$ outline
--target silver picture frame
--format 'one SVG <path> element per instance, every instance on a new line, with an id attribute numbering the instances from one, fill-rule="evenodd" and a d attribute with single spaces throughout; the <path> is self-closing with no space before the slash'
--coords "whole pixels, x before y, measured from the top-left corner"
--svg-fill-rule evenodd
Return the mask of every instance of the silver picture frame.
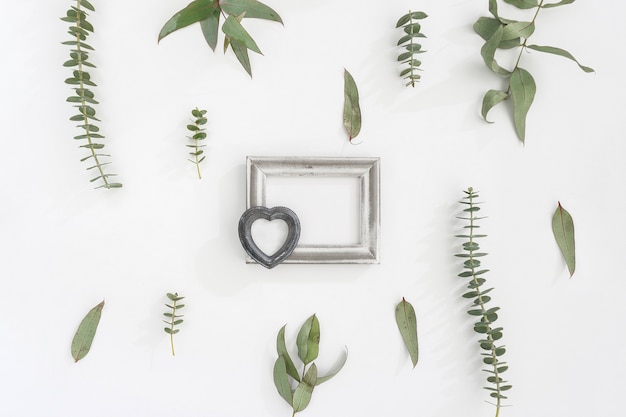
<path id="1" fill-rule="evenodd" d="M 353 245 L 308 245 L 298 244 L 292 254 L 282 263 L 291 264 L 379 264 L 380 202 L 380 158 L 367 158 L 361 157 L 347 158 L 325 157 L 265 157 L 247 156 L 247 191 L 246 208 L 266 205 L 267 181 L 269 177 L 279 176 L 298 177 L 354 177 L 358 179 L 359 187 L 360 226 L 358 243 Z M 248 256 L 245 262 L 250 263 L 256 262 Z"/>

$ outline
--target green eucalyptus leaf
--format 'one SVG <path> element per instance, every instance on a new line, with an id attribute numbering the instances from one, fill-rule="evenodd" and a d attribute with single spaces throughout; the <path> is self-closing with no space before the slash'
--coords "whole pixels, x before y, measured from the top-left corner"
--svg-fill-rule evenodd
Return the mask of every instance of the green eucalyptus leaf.
<path id="1" fill-rule="evenodd" d="M 206 19 L 200 21 L 201 30 L 206 41 L 213 51 L 215 51 L 217 44 L 219 28 L 220 10 L 216 8 Z"/>
<path id="2" fill-rule="evenodd" d="M 343 120 L 345 128 L 349 136 L 349 140 L 351 143 L 353 139 L 357 137 L 361 129 L 362 119 L 359 101 L 358 89 L 354 79 L 348 71 L 344 69 L 344 103 Z"/>
<path id="3" fill-rule="evenodd" d="M 262 54 L 262 53 L 253 39 L 243 27 L 237 18 L 230 15 L 225 21 L 222 27 L 222 31 L 230 38 L 231 43 L 235 40 L 240 42 L 247 48 L 257 53 Z"/>
<path id="4" fill-rule="evenodd" d="M 220 0 L 219 5 L 224 12 L 232 16 L 239 16 L 245 13 L 245 18 L 255 18 L 269 20 L 278 22 L 282 24 L 283 22 L 278 13 L 268 6 L 256 0 Z"/>
<path id="5" fill-rule="evenodd" d="M 521 38 L 527 38 L 533 34 L 535 29 L 535 26 L 533 22 L 513 22 L 506 25 L 503 30 L 502 41 L 506 41 L 513 40 Z"/>
<path id="6" fill-rule="evenodd" d="M 480 17 L 475 23 L 473 27 L 474 31 L 486 41 L 493 36 L 496 31 L 502 24 L 498 19 L 487 17 Z M 510 49 L 516 47 L 520 45 L 520 38 L 501 41 L 498 47 L 500 49 Z"/>
<path id="7" fill-rule="evenodd" d="M 495 18 L 499 20 L 498 11 L 498 7 L 497 0 L 489 0 L 489 11 Z"/>
<path id="8" fill-rule="evenodd" d="M 278 355 L 283 357 L 285 363 L 286 369 L 287 374 L 289 375 L 297 381 L 300 382 L 300 378 L 297 370 L 287 350 L 285 340 L 285 332 L 286 324 L 280 330 L 277 336 L 277 351 Z"/>
<path id="9" fill-rule="evenodd" d="M 332 371 L 328 374 L 324 376 L 320 377 L 318 377 L 315 383 L 316 386 L 321 384 L 329 380 L 339 373 L 345 364 L 347 360 L 348 353 L 347 350 L 345 350 L 343 356 L 339 359 L 338 363 Z"/>
<path id="10" fill-rule="evenodd" d="M 490 89 L 485 95 L 483 99 L 481 113 L 483 119 L 489 123 L 493 123 L 487 120 L 487 115 L 490 110 L 495 106 L 509 97 L 507 93 L 503 91 Z"/>
<path id="11" fill-rule="evenodd" d="M 395 312 L 396 322 L 409 353 L 413 364 L 413 369 L 417 365 L 419 353 L 417 332 L 416 317 L 413 306 L 403 298 L 401 302 L 396 307 Z"/>
<path id="12" fill-rule="evenodd" d="M 511 95 L 513 99 L 513 104 L 514 122 L 517 134 L 520 140 L 525 142 L 526 120 L 527 114 L 533 102 L 536 91 L 536 84 L 529 72 L 522 68 L 518 67 L 512 72 L 510 80 L 510 85 Z"/>
<path id="13" fill-rule="evenodd" d="M 576 262 L 575 251 L 574 225 L 572 217 L 568 211 L 563 208 L 559 201 L 558 206 L 553 215 L 552 223 L 552 227 L 555 238 L 567 265 L 571 278 L 575 271 Z"/>
<path id="14" fill-rule="evenodd" d="M 173 32 L 197 22 L 203 21 L 210 17 L 217 8 L 217 4 L 216 0 L 194 0 L 186 7 L 178 12 L 167 21 L 159 33 L 158 40 L 159 41 Z"/>
<path id="15" fill-rule="evenodd" d="M 73 338 L 71 346 L 71 353 L 76 363 L 77 362 L 85 357 L 88 353 L 90 349 L 98 327 L 104 305 L 104 301 L 92 308 L 82 320 Z"/>
<path id="16" fill-rule="evenodd" d="M 81 0 L 80 2 L 81 6 L 82 6 L 87 9 L 93 11 L 95 11 L 95 9 L 93 5 L 87 0 Z"/>
<path id="17" fill-rule="evenodd" d="M 302 381 L 298 385 L 295 390 L 293 394 L 293 408 L 294 414 L 303 410 L 307 407 L 310 402 L 317 378 L 317 366 L 313 363 L 309 369 L 305 374 Z"/>
<path id="18" fill-rule="evenodd" d="M 576 0 L 562 0 L 561 2 L 555 3 L 544 4 L 543 3 L 542 8 L 550 8 L 557 7 L 565 5 L 571 4 Z"/>
<path id="19" fill-rule="evenodd" d="M 280 355 L 276 361 L 274 367 L 273 371 L 273 375 L 274 383 L 280 396 L 290 405 L 293 406 L 293 395 L 289 381 L 288 376 L 286 365 L 285 356 Z"/>
<path id="20" fill-rule="evenodd" d="M 297 336 L 297 343 L 298 355 L 299 357 L 305 365 L 311 362 L 317 358 L 319 352 L 320 332 L 320 327 L 319 322 L 315 314 L 307 319 L 301 328 Z"/>
<path id="21" fill-rule="evenodd" d="M 252 76 L 251 66 L 248 52 L 248 48 L 242 43 L 238 41 L 233 39 L 231 41 L 231 45 L 234 53 L 238 60 L 244 68 L 251 78 Z"/>
<path id="22" fill-rule="evenodd" d="M 504 0 L 504 2 L 512 5 L 520 9 L 529 9 L 538 7 L 538 0 Z"/>
<path id="23" fill-rule="evenodd" d="M 569 59 L 575 62 L 584 72 L 589 73 L 594 72 L 594 69 L 582 65 L 567 51 L 563 49 L 555 47 L 548 46 L 532 45 L 528 45 L 527 48 L 541 52 L 548 53 L 564 57 Z"/>
<path id="24" fill-rule="evenodd" d="M 499 46 L 502 41 L 504 30 L 504 26 L 500 25 L 494 33 L 484 45 L 481 49 L 481 55 L 486 65 L 490 70 L 499 75 L 505 77 L 509 76 L 511 73 L 507 70 L 503 68 L 499 65 L 495 59 L 495 53 Z"/>

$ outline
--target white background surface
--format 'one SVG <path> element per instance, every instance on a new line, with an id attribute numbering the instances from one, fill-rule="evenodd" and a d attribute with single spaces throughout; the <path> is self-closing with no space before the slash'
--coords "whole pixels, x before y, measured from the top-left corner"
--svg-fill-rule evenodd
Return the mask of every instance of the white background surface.
<path id="1" fill-rule="evenodd" d="M 508 350 L 510 399 L 501 416 L 623 416 L 625 289 L 622 261 L 626 222 L 624 121 L 626 6 L 618 0 L 582 1 L 540 13 L 533 42 L 565 48 L 598 73 L 585 75 L 571 61 L 535 52 L 524 55 L 522 65 L 534 75 L 539 90 L 528 118 L 526 147 L 518 143 L 505 105 L 491 111 L 492 126 L 480 120 L 481 95 L 502 82 L 485 68 L 479 53 L 482 41 L 470 28 L 477 18 L 488 14 L 486 1 L 267 0 L 286 24 L 249 20 L 244 23 L 266 56 L 251 56 L 254 79 L 250 80 L 231 53 L 211 52 L 196 25 L 155 42 L 161 27 L 186 1 L 96 1 L 92 57 L 101 127 L 123 190 L 93 190 L 76 142 L 66 84 L 66 23 L 60 21 L 71 1 L 4 1 L 0 39 L 3 61 L 0 78 L 2 203 L 0 207 L 0 269 L 3 318 L 0 339 L 0 400 L 6 416 L 290 416 L 291 408 L 278 396 L 272 381 L 276 331 L 286 322 L 288 343 L 294 343 L 298 327 L 313 312 L 320 318 L 322 334 L 319 368 L 326 372 L 347 345 L 350 358 L 340 375 L 317 389 L 302 416 L 490 416 L 496 411 L 488 403 L 478 346 L 459 277 L 458 202 L 468 185 L 480 190 L 484 206 L 488 274 Z M 378 156 L 382 162 L 381 265 L 281 265 L 270 271 L 247 264 L 236 234 L 236 222 L 245 208 L 245 156 Z M 395 21 L 409 9 L 426 11 L 422 82 L 415 89 L 405 88 L 398 74 Z M 559 199 L 576 222 L 578 267 L 571 280 L 551 233 L 551 217 Z M 197 106 L 208 110 L 206 159 L 201 182 L 186 158 L 185 138 L 189 111 Z M 349 145 L 342 124 L 344 66 L 352 73 L 360 89 L 363 116 L 362 145 Z M 415 305 L 418 317 L 421 362 L 413 371 L 394 320 L 394 306 L 404 296 Z M 103 298 L 107 302 L 91 353 L 76 365 L 70 356 L 70 341 L 83 315 Z M 172 358 L 161 319 L 168 290 L 187 295 L 186 320 L 176 338 L 177 356 Z M 501 7 L 503 17 L 517 15 Z"/>

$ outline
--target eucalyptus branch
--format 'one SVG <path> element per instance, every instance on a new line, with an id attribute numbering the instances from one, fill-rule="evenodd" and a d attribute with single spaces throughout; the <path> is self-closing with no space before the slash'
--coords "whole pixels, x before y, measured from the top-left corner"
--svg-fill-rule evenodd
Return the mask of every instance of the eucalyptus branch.
<path id="1" fill-rule="evenodd" d="M 170 339 L 171 349 L 172 355 L 175 356 L 174 344 L 174 340 L 173 335 L 181 331 L 175 327 L 183 323 L 182 315 L 178 315 L 178 310 L 182 309 L 186 305 L 182 304 L 176 304 L 186 297 L 179 297 L 177 293 L 167 293 L 167 296 L 170 301 L 172 301 L 172 304 L 164 304 L 169 308 L 171 312 L 162 313 L 166 317 L 170 319 L 162 321 L 170 326 L 164 328 L 165 332 L 170 335 Z"/>
<path id="2" fill-rule="evenodd" d="M 402 27 L 405 35 L 401 37 L 396 46 L 402 46 L 406 50 L 399 55 L 397 60 L 409 67 L 401 71 L 400 76 L 409 80 L 406 85 L 415 87 L 415 83 L 419 81 L 421 76 L 415 72 L 420 70 L 421 62 L 415 58 L 415 55 L 426 52 L 421 49 L 421 45 L 415 41 L 415 38 L 425 38 L 425 36 L 421 31 L 421 25 L 416 21 L 428 17 L 424 12 L 413 12 L 409 11 L 409 13 L 401 17 L 396 24 L 396 28 Z"/>
<path id="3" fill-rule="evenodd" d="M 187 129 L 193 134 L 187 137 L 192 141 L 192 144 L 185 145 L 194 150 L 188 154 L 194 158 L 188 160 L 196 165 L 197 174 L 199 179 L 202 179 L 200 168 L 200 164 L 205 158 L 204 152 L 201 148 L 205 146 L 201 144 L 201 141 L 205 139 L 207 136 L 203 127 L 207 123 L 207 119 L 205 118 L 206 110 L 200 110 L 197 108 L 191 111 L 192 116 L 196 119 L 192 120 L 192 124 L 187 125 Z"/>
<path id="4" fill-rule="evenodd" d="M 83 133 L 73 138 L 77 140 L 83 140 L 87 142 L 79 147 L 89 149 L 89 155 L 81 160 L 81 162 L 91 159 L 93 164 L 86 170 L 96 170 L 98 175 L 89 181 L 93 182 L 100 181 L 102 184 L 96 188 L 120 188 L 123 184 L 116 182 L 111 182 L 109 178 L 116 174 L 106 174 L 103 167 L 111 162 L 102 162 L 102 159 L 111 156 L 98 152 L 105 146 L 97 140 L 105 138 L 99 132 L 99 128 L 94 122 L 101 122 L 96 116 L 95 106 L 98 102 L 89 87 L 96 87 L 85 67 L 96 68 L 89 60 L 89 52 L 95 49 L 85 42 L 89 34 L 93 32 L 94 28 L 87 20 L 87 14 L 85 10 L 95 11 L 94 6 L 87 0 L 76 0 L 76 6 L 72 6 L 61 20 L 71 23 L 68 33 L 72 36 L 72 40 L 62 43 L 71 47 L 70 59 L 63 64 L 66 67 L 74 68 L 72 77 L 66 79 L 65 83 L 73 86 L 75 94 L 67 98 L 66 102 L 75 103 L 74 107 L 78 109 L 78 114 L 72 116 L 69 120 L 80 123 L 76 126 L 83 130 Z"/>
<path id="5" fill-rule="evenodd" d="M 483 363 L 488 366 L 484 371 L 488 373 L 487 382 L 493 386 L 484 387 L 496 401 L 496 417 L 498 417 L 502 404 L 502 400 L 507 399 L 504 393 L 512 388 L 501 376 L 508 368 L 506 362 L 500 361 L 501 356 L 507 351 L 503 345 L 498 346 L 496 342 L 502 338 L 502 327 L 493 327 L 498 317 L 497 312 L 500 307 L 487 307 L 492 297 L 488 295 L 494 288 L 482 289 L 486 281 L 483 275 L 489 271 L 481 268 L 481 258 L 488 254 L 481 252 L 477 239 L 488 236 L 483 234 L 476 234 L 475 230 L 481 227 L 476 222 L 482 218 L 475 216 L 480 209 L 475 200 L 479 196 L 471 187 L 465 192 L 466 196 L 460 203 L 467 206 L 463 211 L 467 217 L 458 217 L 468 222 L 464 228 L 468 232 L 455 236 L 468 240 L 462 244 L 465 252 L 456 256 L 464 259 L 464 270 L 457 276 L 470 279 L 467 287 L 470 291 L 463 294 L 463 298 L 474 299 L 472 306 L 467 314 L 480 318 L 474 325 L 474 331 L 483 337 L 478 341 L 483 352 Z"/>
<path id="6" fill-rule="evenodd" d="M 592 68 L 581 65 L 568 51 L 555 47 L 528 43 L 535 30 L 535 26 L 539 13 L 543 9 L 558 7 L 573 3 L 575 0 L 564 0 L 554 3 L 545 3 L 545 0 L 503 0 L 520 9 L 534 9 L 532 21 L 519 21 L 502 18 L 499 14 L 497 0 L 489 0 L 489 11 L 493 17 L 480 17 L 474 25 L 474 31 L 484 39 L 485 43 L 481 49 L 481 54 L 486 65 L 490 70 L 508 81 L 506 89 L 499 90 L 491 89 L 483 97 L 481 113 L 483 118 L 487 121 L 487 114 L 496 105 L 512 97 L 513 104 L 513 115 L 516 132 L 519 139 L 524 143 L 526 132 L 526 118 L 536 93 L 536 85 L 534 79 L 530 73 L 519 65 L 524 51 L 532 50 L 564 57 L 576 63 L 585 73 L 594 72 Z M 500 66 L 495 57 L 497 50 L 519 48 L 519 52 L 512 71 Z"/>

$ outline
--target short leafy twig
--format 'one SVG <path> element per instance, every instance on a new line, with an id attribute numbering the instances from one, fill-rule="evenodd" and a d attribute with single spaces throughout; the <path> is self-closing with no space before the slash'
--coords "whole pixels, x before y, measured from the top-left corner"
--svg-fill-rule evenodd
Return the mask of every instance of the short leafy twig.
<path id="1" fill-rule="evenodd" d="M 170 335 L 171 351 L 173 356 L 175 356 L 174 344 L 173 335 L 179 332 L 181 330 L 174 328 L 183 323 L 182 315 L 178 315 L 178 310 L 183 308 L 186 305 L 182 304 L 176 304 L 186 297 L 179 297 L 177 293 L 167 293 L 167 296 L 170 301 L 172 301 L 172 304 L 164 304 L 172 311 L 170 312 L 163 313 L 164 316 L 169 318 L 169 321 L 163 319 L 163 321 L 170 326 L 163 329 L 166 333 Z"/>
<path id="2" fill-rule="evenodd" d="M 563 0 L 553 3 L 548 3 L 544 0 L 503 0 L 520 9 L 535 9 L 531 21 L 519 21 L 502 18 L 499 14 L 497 0 L 489 0 L 489 11 L 493 17 L 480 17 L 474 25 L 475 32 L 485 40 L 481 53 L 486 66 L 494 73 L 508 80 L 507 89 L 498 90 L 492 89 L 487 92 L 483 98 L 481 113 L 483 118 L 487 122 L 487 114 L 496 105 L 512 97 L 514 124 L 518 138 L 523 142 L 525 141 L 527 114 L 534 100 L 536 89 L 535 81 L 529 72 L 519 65 L 524 51 L 531 50 L 560 56 L 573 61 L 586 73 L 595 72 L 592 68 L 581 65 L 568 51 L 557 47 L 529 44 L 528 40 L 535 31 L 535 23 L 540 11 L 573 3 L 575 0 Z M 520 48 L 513 70 L 509 70 L 499 65 L 494 56 L 498 49 Z"/>
<path id="3" fill-rule="evenodd" d="M 285 325 L 280 330 L 277 337 L 277 349 L 278 357 L 274 365 L 273 376 L 275 385 L 279 394 L 292 408 L 292 416 L 306 408 L 310 402 L 314 388 L 335 376 L 343 367 L 347 359 L 347 351 L 337 367 L 326 376 L 318 376 L 317 366 L 313 361 L 318 357 L 320 337 L 320 326 L 316 315 L 312 315 L 304 323 L 297 336 L 298 357 L 303 362 L 302 373 L 299 373 L 287 350 L 285 340 Z M 292 389 L 292 383 L 296 385 Z"/>
<path id="4" fill-rule="evenodd" d="M 420 54 L 425 52 L 420 44 L 415 41 L 415 38 L 425 38 L 425 36 L 421 31 L 421 25 L 416 21 L 429 17 L 424 12 L 413 12 L 409 11 L 409 13 L 401 17 L 396 24 L 396 28 L 402 27 L 405 34 L 397 43 L 398 46 L 402 46 L 406 50 L 398 56 L 398 61 L 409 66 L 400 72 L 400 76 L 409 80 L 406 85 L 415 87 L 415 83 L 419 81 L 421 77 L 416 71 L 423 71 L 419 68 L 422 62 L 415 58 L 415 55 Z"/>
<path id="5" fill-rule="evenodd" d="M 495 400 L 496 412 L 497 417 L 502 406 L 502 400 L 507 399 L 503 392 L 510 390 L 512 386 L 502 379 L 502 375 L 509 367 L 500 360 L 506 350 L 504 346 L 499 346 L 495 343 L 502 338 L 502 328 L 493 326 L 498 317 L 497 312 L 500 307 L 488 307 L 487 305 L 492 298 L 488 295 L 494 288 L 482 289 L 486 281 L 483 275 L 489 271 L 481 268 L 481 263 L 480 259 L 488 254 L 480 251 L 480 247 L 476 240 L 487 236 L 483 234 L 476 234 L 474 230 L 480 227 L 476 222 L 482 218 L 475 216 L 480 209 L 475 200 L 479 196 L 471 187 L 464 191 L 466 196 L 460 203 L 467 207 L 463 210 L 466 217 L 458 217 L 469 222 L 464 227 L 468 232 L 455 236 L 466 240 L 463 244 L 464 253 L 455 256 L 465 259 L 463 272 L 458 276 L 470 280 L 467 287 L 470 291 L 463 294 L 463 298 L 474 299 L 472 306 L 467 314 L 480 318 L 474 325 L 474 331 L 483 337 L 479 340 L 481 349 L 485 351 L 482 355 L 484 364 L 489 365 L 484 371 L 488 373 L 487 382 L 493 386 L 485 387 Z"/>
<path id="6" fill-rule="evenodd" d="M 262 54 L 259 48 L 251 36 L 244 28 L 241 23 L 244 18 L 256 18 L 278 22 L 282 24 L 282 20 L 278 13 L 266 5 L 256 0 L 194 0 L 183 9 L 179 11 L 167 21 L 161 30 L 158 37 L 159 41 L 173 32 L 190 25 L 199 22 L 205 39 L 214 52 L 217 45 L 220 22 L 220 18 L 225 18 L 221 29 L 225 36 L 224 52 L 231 46 L 236 57 L 249 75 L 252 76 L 251 67 L 248 50 Z"/>
<path id="7" fill-rule="evenodd" d="M 198 177 L 200 179 L 202 178 L 200 168 L 200 164 L 205 158 L 204 152 L 201 148 L 205 146 L 201 144 L 201 141 L 205 139 L 207 136 L 204 128 L 201 128 L 208 122 L 204 115 L 208 112 L 205 110 L 200 110 L 196 108 L 190 112 L 195 119 L 191 121 L 194 123 L 187 125 L 187 129 L 191 132 L 192 136 L 187 137 L 194 143 L 186 145 L 186 146 L 194 150 L 188 154 L 194 158 L 188 160 L 196 165 Z"/>
<path id="8" fill-rule="evenodd" d="M 87 0 L 76 0 L 76 5 L 71 7 L 61 20 L 71 23 L 68 32 L 73 39 L 62 43 L 71 47 L 70 54 L 70 59 L 63 64 L 66 67 L 74 68 L 72 77 L 66 79 L 65 83 L 71 85 L 75 94 L 67 98 L 67 102 L 74 103 L 74 107 L 78 109 L 78 113 L 69 119 L 80 124 L 76 125 L 84 132 L 73 139 L 87 141 L 79 147 L 89 149 L 89 155 L 80 161 L 92 160 L 93 165 L 86 169 L 91 170 L 96 170 L 98 175 L 89 181 L 93 182 L 99 181 L 103 184 L 95 188 L 119 188 L 123 185 L 118 182 L 111 182 L 109 178 L 116 174 L 105 173 L 104 166 L 110 164 L 101 160 L 110 156 L 99 152 L 105 146 L 97 140 L 105 138 L 99 132 L 99 127 L 94 123 L 100 121 L 96 116 L 95 106 L 98 102 L 90 88 L 96 86 L 85 67 L 96 68 L 89 60 L 89 52 L 95 49 L 85 42 L 89 34 L 93 32 L 94 28 L 87 20 L 87 14 L 86 10 L 95 11 L 94 6 Z"/>

